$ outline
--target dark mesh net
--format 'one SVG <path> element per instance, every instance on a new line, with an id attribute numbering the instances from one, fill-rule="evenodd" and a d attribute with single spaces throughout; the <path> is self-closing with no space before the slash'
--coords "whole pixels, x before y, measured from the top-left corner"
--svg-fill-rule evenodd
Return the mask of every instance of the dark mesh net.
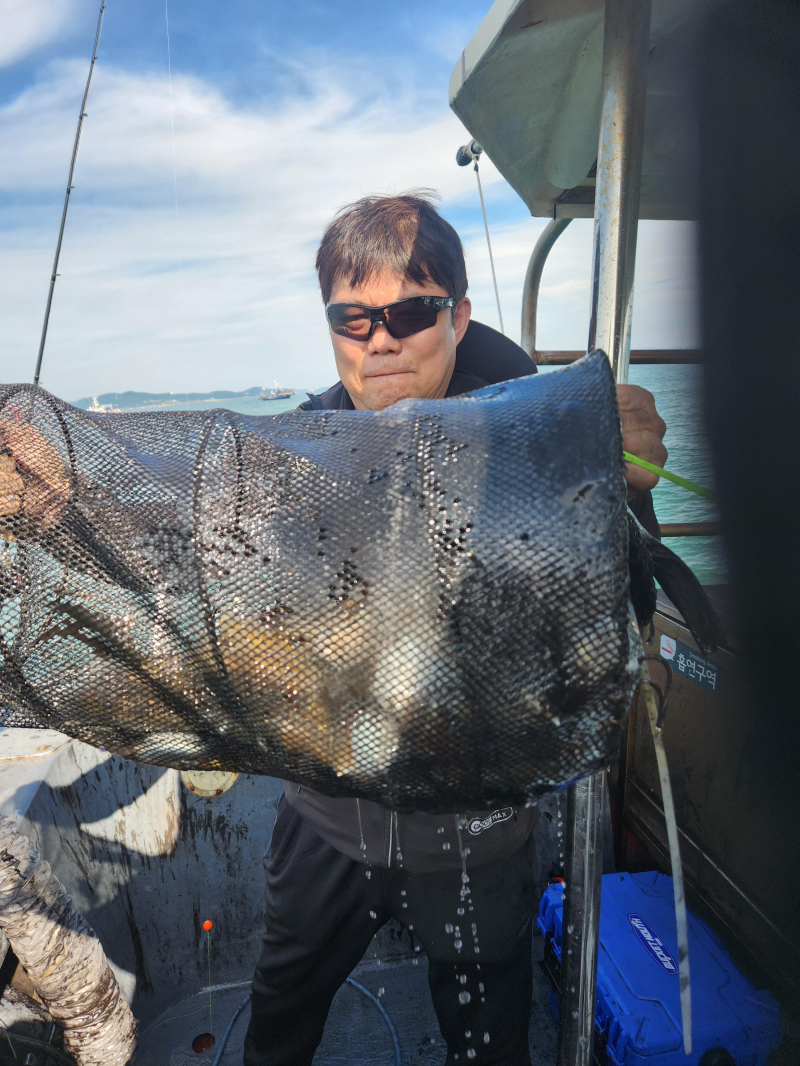
<path id="1" fill-rule="evenodd" d="M 403 809 L 454 810 L 535 796 L 610 760 L 634 685 L 639 638 L 629 623 L 625 490 L 614 382 L 604 356 L 596 354 L 570 368 L 439 401 L 407 401 L 383 412 L 294 412 L 255 419 L 223 411 L 92 416 L 22 385 L 0 389 L 0 432 L 24 485 L 21 510 L 3 521 L 0 700 L 12 714 L 143 762 L 182 768 L 220 768 L 286 777 L 335 795 L 357 795 Z"/>

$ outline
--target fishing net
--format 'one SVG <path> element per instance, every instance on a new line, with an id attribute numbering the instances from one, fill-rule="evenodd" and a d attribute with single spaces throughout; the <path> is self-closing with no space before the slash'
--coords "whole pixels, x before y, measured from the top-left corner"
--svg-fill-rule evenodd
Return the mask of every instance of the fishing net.
<path id="1" fill-rule="evenodd" d="M 2 520 L 0 699 L 9 721 L 50 727 L 133 760 L 180 768 L 218 768 L 285 777 L 334 795 L 359 795 L 400 809 L 457 810 L 534 797 L 609 761 L 637 678 L 638 633 L 630 628 L 624 476 L 615 386 L 605 357 L 595 353 L 567 370 L 517 380 L 441 401 L 406 401 L 380 413 L 340 411 L 250 417 L 223 411 L 99 415 L 83 412 L 26 385 L 0 388 L 0 433 L 25 487 L 19 512 Z"/>

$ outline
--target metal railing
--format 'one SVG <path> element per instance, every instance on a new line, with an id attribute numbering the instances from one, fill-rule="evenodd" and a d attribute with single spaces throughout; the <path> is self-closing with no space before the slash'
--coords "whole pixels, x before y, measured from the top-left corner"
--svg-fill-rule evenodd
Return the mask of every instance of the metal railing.
<path id="1" fill-rule="evenodd" d="M 653 349 L 651 350 L 630 350 L 630 364 L 646 365 L 665 364 L 675 365 L 698 364 L 702 361 L 699 349 Z M 553 351 L 545 350 L 527 349 L 532 361 L 538 365 L 567 365 L 586 355 L 584 351 L 570 350 Z"/>
<path id="2" fill-rule="evenodd" d="M 605 0 L 601 117 L 597 161 L 591 317 L 587 349 L 601 349 L 607 354 L 617 382 L 626 383 L 630 348 L 630 330 L 639 202 L 650 33 L 650 0 Z M 606 784 L 603 770 L 573 784 L 568 791 L 568 843 L 562 936 L 562 979 L 557 1066 L 591 1066 L 595 1013 L 596 973 L 599 938 L 603 806 Z"/>
<path id="3" fill-rule="evenodd" d="M 583 350 L 540 350 L 536 348 L 538 300 L 541 281 L 547 259 L 555 243 L 572 221 L 568 218 L 553 218 L 543 230 L 535 246 L 528 265 L 523 292 L 521 324 L 521 345 L 536 365 L 547 366 L 569 365 L 585 355 Z M 703 360 L 699 349 L 640 349 L 630 351 L 628 355 L 620 353 L 623 364 L 644 365 L 697 365 Z M 681 537 L 716 536 L 722 532 L 719 522 L 698 522 L 661 523 L 660 530 L 662 537 Z M 621 302 L 627 303 L 628 293 Z"/>
<path id="4" fill-rule="evenodd" d="M 722 531 L 720 522 L 695 522 L 661 523 L 660 528 L 661 537 L 712 536 L 720 535 Z"/>

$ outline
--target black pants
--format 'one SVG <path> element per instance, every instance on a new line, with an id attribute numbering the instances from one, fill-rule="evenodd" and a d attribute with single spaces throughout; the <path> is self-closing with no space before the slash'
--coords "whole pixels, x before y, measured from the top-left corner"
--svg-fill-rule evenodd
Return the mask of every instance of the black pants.
<path id="1" fill-rule="evenodd" d="M 324 842 L 284 800 L 280 807 L 266 864 L 267 882 L 265 943 L 253 981 L 252 1016 L 245 1043 L 244 1066 L 309 1066 L 320 1041 L 333 996 L 363 956 L 375 932 L 391 917 L 401 922 L 427 950 L 430 989 L 440 1028 L 448 1047 L 447 1065 L 530 1066 L 528 1035 L 531 1001 L 531 923 L 533 883 L 529 845 L 509 858 L 469 870 L 469 884 L 463 885 L 461 869 L 424 874 L 366 866 L 354 861 Z"/>

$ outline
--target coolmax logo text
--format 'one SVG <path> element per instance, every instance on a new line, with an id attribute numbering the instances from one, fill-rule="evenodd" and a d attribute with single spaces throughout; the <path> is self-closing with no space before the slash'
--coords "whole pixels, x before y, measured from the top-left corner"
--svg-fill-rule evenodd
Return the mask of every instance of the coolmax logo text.
<path id="1" fill-rule="evenodd" d="M 475 818 L 468 823 L 468 829 L 471 835 L 478 835 L 495 824 L 510 819 L 513 815 L 513 807 L 506 807 L 506 808 L 495 810 L 483 819 Z"/>

